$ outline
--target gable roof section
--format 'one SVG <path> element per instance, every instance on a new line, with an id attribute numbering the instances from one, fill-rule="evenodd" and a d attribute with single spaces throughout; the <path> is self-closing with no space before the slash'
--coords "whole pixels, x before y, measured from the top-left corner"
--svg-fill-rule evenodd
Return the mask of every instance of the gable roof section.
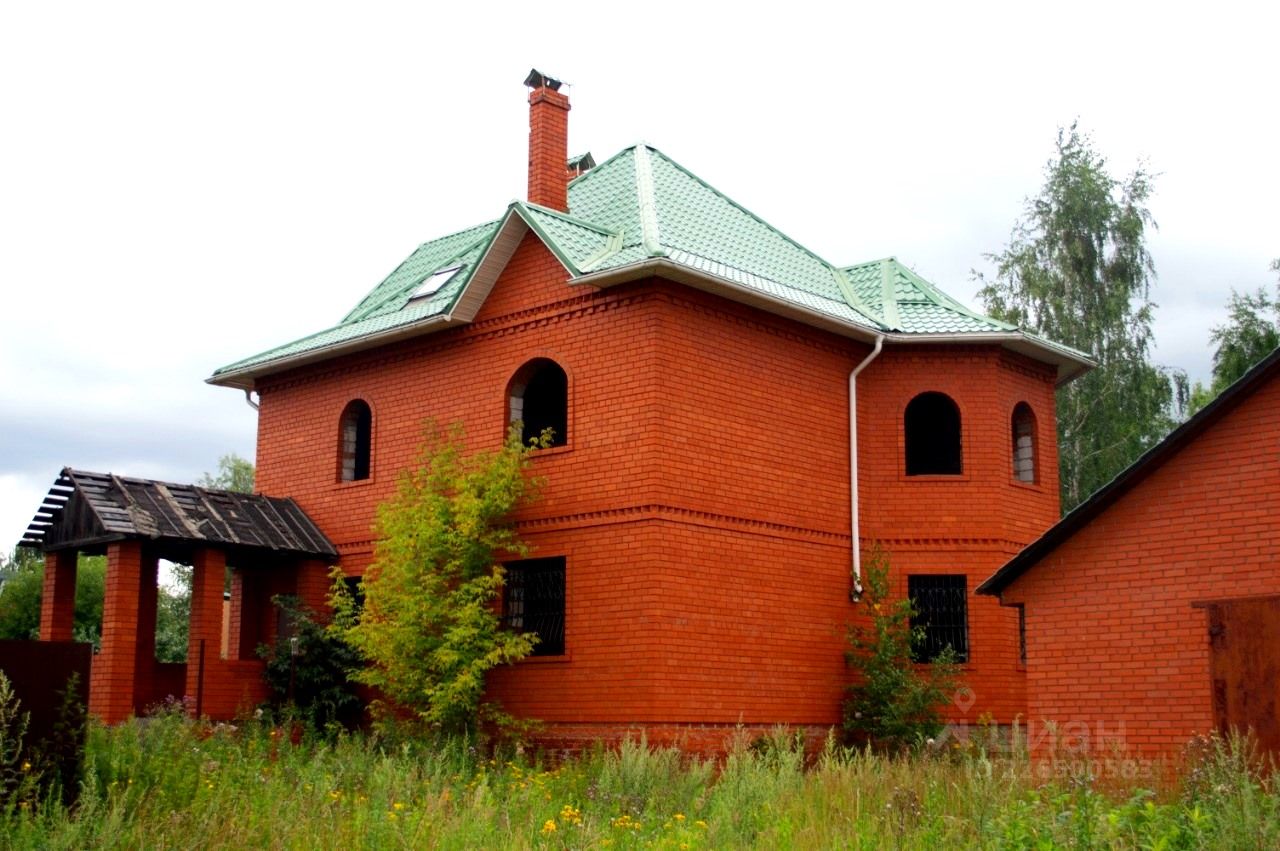
<path id="1" fill-rule="evenodd" d="M 1209 404 L 1154 446 L 1026 547 L 979 586 L 975 593 L 996 596 L 1109 507 L 1115 503 L 1266 383 L 1280 374 L 1280 347 L 1225 390 Z"/>
<path id="2" fill-rule="evenodd" d="M 64 468 L 19 544 L 48 551 L 99 547 L 110 542 L 133 539 L 156 542 L 168 557 L 202 545 L 242 553 L 264 553 L 327 559 L 338 556 L 335 547 L 293 500 L 103 474 Z"/>
<path id="3" fill-rule="evenodd" d="M 573 284 L 603 287 L 656 274 L 845 335 L 869 341 L 882 334 L 891 342 L 996 342 L 1057 366 L 1063 382 L 1092 365 L 1086 356 L 970 311 L 891 258 L 843 268 L 834 266 L 739 205 L 653 147 L 643 144 L 630 147 L 570 182 L 568 214 L 519 201 L 512 202 L 502 218 L 423 244 L 333 327 L 218 369 L 209 382 L 251 389 L 256 377 L 472 320 L 520 240 L 531 229 L 565 267 Z M 459 271 L 432 295 L 411 297 L 430 276 L 456 267 Z"/>

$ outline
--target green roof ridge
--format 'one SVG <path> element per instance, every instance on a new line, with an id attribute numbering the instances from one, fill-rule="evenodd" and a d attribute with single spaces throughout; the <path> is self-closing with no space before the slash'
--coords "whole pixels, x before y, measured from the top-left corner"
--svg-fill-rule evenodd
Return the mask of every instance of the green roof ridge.
<path id="1" fill-rule="evenodd" d="M 652 170 L 648 155 L 649 147 L 642 143 L 635 146 L 634 161 L 634 169 L 642 242 L 647 254 L 652 257 L 666 256 L 661 242 L 657 211 L 657 207 Z"/>
<path id="2" fill-rule="evenodd" d="M 898 261 L 891 257 L 880 261 L 881 286 L 882 292 L 881 308 L 884 324 L 894 331 L 901 331 L 902 327 L 894 285 L 892 277 L 896 270 L 894 268 Z"/>
<path id="3" fill-rule="evenodd" d="M 848 305 L 854 310 L 879 324 L 884 324 L 862 300 L 857 294 L 849 280 L 844 270 L 831 265 L 831 270 L 836 282 Z"/>

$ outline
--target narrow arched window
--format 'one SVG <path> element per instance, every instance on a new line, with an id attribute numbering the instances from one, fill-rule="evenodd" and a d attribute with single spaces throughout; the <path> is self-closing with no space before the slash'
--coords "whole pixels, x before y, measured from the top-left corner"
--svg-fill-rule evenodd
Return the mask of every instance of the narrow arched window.
<path id="1" fill-rule="evenodd" d="M 961 422 L 959 409 L 951 398 L 940 392 L 926 392 L 915 397 L 907 406 L 904 418 L 906 453 L 906 475 L 957 475 L 962 473 Z"/>
<path id="2" fill-rule="evenodd" d="M 1011 424 L 1013 469 L 1014 479 L 1020 482 L 1033 483 L 1037 481 L 1036 435 L 1036 421 L 1030 406 L 1024 402 L 1020 402 L 1014 408 Z"/>
<path id="3" fill-rule="evenodd" d="M 352 400 L 344 409 L 340 420 L 339 439 L 339 481 L 355 481 L 368 479 L 370 474 L 372 417 L 368 404 L 362 400 Z"/>
<path id="4" fill-rule="evenodd" d="M 547 429 L 551 429 L 551 446 L 561 446 L 567 443 L 568 407 L 568 385 L 566 373 L 557 363 L 545 358 L 538 358 L 528 362 L 518 370 L 509 385 L 509 423 L 521 422 L 521 441 L 526 445 L 537 438 Z"/>

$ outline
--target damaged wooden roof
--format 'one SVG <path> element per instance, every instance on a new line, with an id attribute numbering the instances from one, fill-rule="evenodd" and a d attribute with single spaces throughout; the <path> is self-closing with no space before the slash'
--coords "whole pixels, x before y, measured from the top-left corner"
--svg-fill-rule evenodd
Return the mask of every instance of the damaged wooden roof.
<path id="1" fill-rule="evenodd" d="M 64 468 L 18 545 L 52 551 L 75 548 L 88 551 L 114 541 L 133 539 L 155 542 L 175 556 L 202 545 L 243 554 L 274 555 L 335 559 L 338 551 L 294 500 Z"/>

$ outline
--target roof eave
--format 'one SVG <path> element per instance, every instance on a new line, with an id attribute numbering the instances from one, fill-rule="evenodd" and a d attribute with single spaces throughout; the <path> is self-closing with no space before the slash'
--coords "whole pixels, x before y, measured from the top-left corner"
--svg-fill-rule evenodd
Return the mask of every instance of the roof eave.
<path id="1" fill-rule="evenodd" d="M 887 342 L 901 344 L 959 343 L 982 344 L 998 344 L 1010 350 L 1057 367 L 1056 385 L 1061 386 L 1082 375 L 1097 364 L 1092 359 L 1039 340 L 1020 331 L 993 331 L 972 333 L 914 333 L 890 332 L 886 334 Z"/>
<path id="2" fill-rule="evenodd" d="M 883 334 L 879 330 L 849 323 L 793 303 L 782 300 L 743 286 L 731 280 L 694 269 L 664 257 L 656 257 L 623 266 L 584 275 L 571 280 L 571 285 L 583 285 L 604 288 L 656 276 L 717 295 L 847 337 L 870 343 Z"/>
<path id="3" fill-rule="evenodd" d="M 254 391 L 256 380 L 265 376 L 330 359 L 342 355 L 358 352 L 401 340 L 432 333 L 457 324 L 465 324 L 466 320 L 455 319 L 449 314 L 438 314 L 415 322 L 296 354 L 268 360 L 242 368 L 214 374 L 205 380 L 209 384 Z"/>

